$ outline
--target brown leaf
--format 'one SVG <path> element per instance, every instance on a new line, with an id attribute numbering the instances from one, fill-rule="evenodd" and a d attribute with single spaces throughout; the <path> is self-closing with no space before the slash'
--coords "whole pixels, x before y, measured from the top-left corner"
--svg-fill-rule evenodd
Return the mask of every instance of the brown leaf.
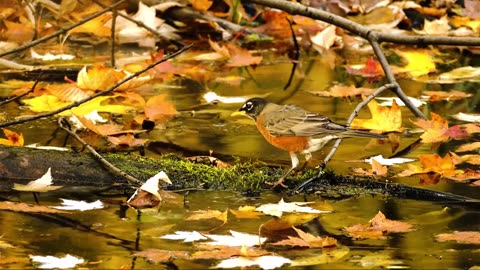
<path id="1" fill-rule="evenodd" d="M 479 149 L 480 149 L 480 142 L 473 142 L 475 143 L 464 144 L 457 148 L 456 152 L 462 152 L 473 151 Z"/>
<path id="2" fill-rule="evenodd" d="M 296 237 L 288 236 L 288 239 L 273 243 L 272 245 L 286 245 L 290 246 L 311 247 L 323 247 L 336 246 L 337 242 L 334 238 L 326 236 L 326 237 L 315 236 L 294 227 L 292 228 L 296 231 L 300 238 Z"/>
<path id="3" fill-rule="evenodd" d="M 168 262 L 173 259 L 178 258 L 184 259 L 188 259 L 190 256 L 188 252 L 182 251 L 163 250 L 155 249 L 147 249 L 147 250 L 135 252 L 132 256 L 143 257 L 147 259 L 149 261 L 156 264 Z"/>
<path id="4" fill-rule="evenodd" d="M 435 236 L 436 240 L 440 242 L 451 241 L 455 241 L 459 243 L 472 244 L 480 244 L 480 232 L 472 231 L 454 231 L 453 233 L 449 233 L 439 234 Z"/>
<path id="5" fill-rule="evenodd" d="M 201 210 L 197 211 L 193 214 L 186 218 L 186 220 L 197 220 L 212 219 L 212 218 L 220 220 L 226 223 L 228 219 L 228 208 L 226 211 L 222 212 L 218 210 Z"/>
<path id="6" fill-rule="evenodd" d="M 47 207 L 48 206 L 30 205 L 30 204 L 15 202 L 4 201 L 0 202 L 0 210 L 7 210 L 17 212 L 23 212 L 44 213 L 70 213 L 68 212 L 51 208 Z"/>
<path id="7" fill-rule="evenodd" d="M 343 228 L 348 234 L 351 237 L 358 239 L 366 238 L 373 239 L 383 239 L 387 233 L 393 233 L 408 232 L 414 230 L 413 225 L 405 222 L 391 220 L 387 219 L 383 213 L 379 211 L 375 217 L 367 224 L 363 225 L 359 224 Z"/>
<path id="8" fill-rule="evenodd" d="M 275 231 L 284 230 L 290 228 L 294 226 L 300 225 L 308 222 L 319 216 L 319 214 L 303 213 L 297 213 L 295 214 L 286 214 L 281 216 L 283 217 L 279 218 L 275 217 L 262 225 L 262 229 L 264 229 L 270 231 Z"/>
<path id="9" fill-rule="evenodd" d="M 436 143 L 448 141 L 449 137 L 446 133 L 448 130 L 448 124 L 447 120 L 443 118 L 439 115 L 431 112 L 431 119 L 433 120 L 428 120 L 420 119 L 416 121 L 412 121 L 412 123 L 421 128 L 425 130 L 425 133 L 421 137 L 423 143 Z"/>
<path id="10" fill-rule="evenodd" d="M 265 255 L 271 254 L 271 252 L 261 249 L 253 247 L 249 247 L 243 246 L 244 247 L 221 246 L 216 246 L 201 244 L 196 245 L 196 247 L 202 249 L 208 249 L 206 250 L 201 250 L 196 252 L 191 255 L 191 259 L 197 260 L 200 259 L 206 259 L 210 260 L 215 259 L 223 259 L 230 258 L 234 256 L 257 257 Z"/>

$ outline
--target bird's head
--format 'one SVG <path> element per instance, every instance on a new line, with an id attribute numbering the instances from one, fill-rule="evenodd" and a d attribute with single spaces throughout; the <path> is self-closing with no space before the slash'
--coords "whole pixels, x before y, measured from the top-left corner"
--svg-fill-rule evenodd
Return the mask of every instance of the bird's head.
<path id="1" fill-rule="evenodd" d="M 257 118 L 261 113 L 265 107 L 268 103 L 269 102 L 265 99 L 261 98 L 256 97 L 258 98 L 253 98 L 246 101 L 238 111 L 231 114 L 231 116 L 244 115 L 245 115 L 255 120 L 257 120 Z"/>

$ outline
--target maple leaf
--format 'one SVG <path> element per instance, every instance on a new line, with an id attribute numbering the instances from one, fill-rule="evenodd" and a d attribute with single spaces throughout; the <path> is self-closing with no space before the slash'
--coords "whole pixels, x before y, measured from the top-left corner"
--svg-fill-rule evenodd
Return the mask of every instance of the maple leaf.
<path id="1" fill-rule="evenodd" d="M 408 73 L 414 77 L 419 77 L 430 73 L 436 71 L 436 66 L 433 60 L 432 51 L 429 49 L 412 49 L 408 50 L 405 49 L 401 50 L 395 50 L 395 53 L 404 58 L 408 63 L 408 64 L 402 67 L 398 68 L 399 71 Z"/>
<path id="2" fill-rule="evenodd" d="M 440 242 L 451 241 L 455 241 L 459 243 L 470 244 L 480 244 L 480 232 L 474 231 L 454 231 L 453 233 L 449 233 L 439 234 L 435 236 L 436 240 Z"/>
<path id="3" fill-rule="evenodd" d="M 452 176 L 464 172 L 460 170 L 455 170 L 455 165 L 450 154 L 445 155 L 445 157 L 441 157 L 436 153 L 434 154 L 427 154 L 419 156 L 421 167 L 412 164 L 408 164 L 409 169 L 405 170 L 397 175 L 401 177 L 404 176 L 408 176 L 416 174 L 420 174 L 434 172 L 439 174 L 443 176 Z"/>
<path id="4" fill-rule="evenodd" d="M 368 107 L 372 115 L 372 119 L 361 119 L 357 118 L 353 120 L 350 127 L 358 129 L 365 129 L 374 130 L 380 132 L 390 132 L 395 131 L 399 132 L 403 131 L 402 125 L 402 121 L 401 112 L 399 107 L 394 100 L 391 107 L 380 106 L 374 99 L 368 103 Z"/>
<path id="5" fill-rule="evenodd" d="M 215 241 L 211 242 L 207 242 L 206 244 L 211 245 L 215 245 L 236 246 L 240 246 L 240 247 L 244 246 L 248 247 L 260 245 L 265 242 L 267 238 L 256 235 L 238 232 L 230 230 L 230 235 L 218 235 L 212 234 L 204 235 Z"/>
<path id="6" fill-rule="evenodd" d="M 264 214 L 259 212 L 255 212 L 256 207 L 254 206 L 241 206 L 236 210 L 231 209 L 230 212 L 236 216 L 234 217 L 241 219 L 241 218 L 248 219 L 259 219 L 259 216 L 265 215 Z"/>
<path id="7" fill-rule="evenodd" d="M 232 258 L 221 261 L 215 268 L 236 268 L 240 267 L 243 268 L 247 268 L 253 266 L 258 266 L 262 269 L 273 269 L 281 266 L 285 264 L 290 264 L 292 261 L 289 259 L 279 256 L 268 255 L 270 256 L 264 256 L 249 258 L 251 257 L 244 257 Z"/>
<path id="8" fill-rule="evenodd" d="M 159 94 L 148 99 L 145 105 L 144 110 L 145 115 L 148 119 L 153 121 L 157 120 L 164 121 L 168 120 L 178 113 L 174 106 L 172 102 L 166 100 L 168 94 Z"/>
<path id="9" fill-rule="evenodd" d="M 37 205 L 33 205 L 29 204 L 16 202 L 15 202 L 4 201 L 0 202 L 0 210 L 4 210 L 17 212 L 34 213 L 68 213 L 66 214 L 70 213 L 65 211 L 49 208 L 51 207 Z"/>
<path id="10" fill-rule="evenodd" d="M 111 37 L 111 31 L 110 26 L 105 25 L 112 17 L 112 13 L 105 13 L 78 26 L 69 31 L 68 35 L 76 33 L 88 33 L 93 34 L 100 37 Z M 81 14 L 71 14 L 77 16 L 77 19 L 80 20 L 85 16 Z"/>
<path id="11" fill-rule="evenodd" d="M 294 212 L 299 213 L 307 213 L 318 214 L 325 213 L 329 213 L 332 211 L 323 211 L 319 210 L 309 207 L 303 206 L 314 203 L 312 202 L 292 202 L 288 203 L 284 202 L 283 197 L 278 203 L 274 204 L 270 203 L 268 204 L 264 204 L 256 208 L 255 212 L 256 211 L 262 212 L 268 215 L 277 216 L 275 217 L 280 217 L 286 212 L 290 213 Z"/>
<path id="12" fill-rule="evenodd" d="M 467 169 L 462 173 L 451 176 L 447 176 L 448 179 L 460 182 L 471 182 L 472 180 L 476 180 L 480 179 L 480 170 L 477 170 Z M 480 184 L 480 183 L 478 180 L 477 182 L 479 182 L 478 184 Z"/>
<path id="13" fill-rule="evenodd" d="M 135 138 L 133 134 L 130 133 L 128 134 L 116 137 L 110 136 L 108 138 L 109 142 L 110 142 L 115 145 L 123 147 L 134 147 L 143 145 L 149 140 L 145 139 L 139 139 Z"/>
<path id="14" fill-rule="evenodd" d="M 382 165 L 381 163 L 374 159 L 373 158 L 371 162 L 372 166 L 372 169 L 365 170 L 361 168 L 356 168 L 355 167 L 354 172 L 359 175 L 370 176 L 375 176 L 373 175 L 381 176 L 386 175 L 388 171 L 388 169 L 387 167 Z"/>
<path id="15" fill-rule="evenodd" d="M 199 244 L 195 247 L 200 248 L 205 248 L 209 250 L 201 250 L 196 252 L 192 254 L 192 258 L 196 260 L 203 259 L 203 260 L 208 259 L 208 260 L 217 259 L 215 260 L 229 258 L 237 256 L 250 257 L 257 257 L 271 254 L 271 252 L 261 249 L 253 247 L 249 247 L 241 246 L 243 247 L 234 246 L 236 247 L 224 246 L 214 246 L 212 249 L 212 246 Z"/>
<path id="16" fill-rule="evenodd" d="M 420 138 L 421 138 L 423 143 L 435 143 L 444 142 L 448 140 L 449 136 L 446 134 L 448 130 L 448 124 L 447 120 L 443 118 L 439 115 L 435 113 L 431 112 L 431 120 L 418 119 L 417 121 L 412 121 L 412 123 L 421 128 L 425 130 L 424 134 L 422 134 Z"/>
<path id="17" fill-rule="evenodd" d="M 222 212 L 218 210 L 201 210 L 197 211 L 193 214 L 186 218 L 186 220 L 196 220 L 213 219 L 211 218 L 217 219 L 224 222 L 224 225 L 228 220 L 228 208 L 226 211 Z"/>
<path id="18" fill-rule="evenodd" d="M 453 91 L 425 91 L 424 93 L 426 98 L 430 101 L 439 101 L 443 100 L 452 101 L 459 100 L 471 97 L 473 95 L 471 94 L 456 90 L 451 90 Z"/>
<path id="19" fill-rule="evenodd" d="M 184 251 L 161 250 L 158 249 L 146 249 L 148 250 L 139 251 L 134 253 L 133 256 L 142 257 L 153 263 L 158 263 L 156 264 L 169 262 L 174 258 L 181 258 L 188 259 L 189 257 L 189 253 Z"/>
<path id="20" fill-rule="evenodd" d="M 334 238 L 326 236 L 326 237 L 315 236 L 294 227 L 293 228 L 300 237 L 296 237 L 288 236 L 288 239 L 282 240 L 271 244 L 274 245 L 286 245 L 290 246 L 311 247 L 325 247 L 336 246 L 337 242 Z"/>
<path id="21" fill-rule="evenodd" d="M 24 141 L 23 134 L 21 133 L 17 133 L 13 131 L 3 128 L 2 129 L 7 139 L 0 138 L 0 143 L 1 145 L 16 146 L 22 146 L 24 145 Z"/>
<path id="22" fill-rule="evenodd" d="M 304 224 L 318 217 L 321 214 L 303 213 L 297 213 L 293 214 L 287 214 L 283 215 L 279 218 L 275 217 L 271 219 L 262 225 L 261 228 L 270 231 L 278 231 L 283 230 L 299 225 Z"/>
<path id="23" fill-rule="evenodd" d="M 310 93 L 321 96 L 340 97 L 346 98 L 347 97 L 362 96 L 367 96 L 373 93 L 376 89 L 371 88 L 367 88 L 361 87 L 357 88 L 353 85 L 347 86 L 337 85 L 332 86 L 328 91 L 309 91 Z"/>
<path id="24" fill-rule="evenodd" d="M 367 238 L 380 239 L 384 239 L 386 233 L 397 233 L 413 231 L 414 230 L 413 225 L 405 222 L 391 220 L 387 219 L 383 213 L 380 210 L 375 217 L 370 220 L 368 224 L 359 224 L 347 227 L 343 227 L 350 237 L 357 239 Z"/>
<path id="25" fill-rule="evenodd" d="M 6 28 L 2 34 L 9 41 L 11 41 L 20 44 L 30 41 L 31 41 L 34 36 L 35 30 L 34 32 L 34 28 L 31 23 L 27 20 L 23 18 L 21 22 L 17 23 L 2 19 L 2 22 L 5 24 Z"/>
<path id="26" fill-rule="evenodd" d="M 479 149 L 480 149 L 480 142 L 473 142 L 475 143 L 471 143 L 462 145 L 456 149 L 456 152 L 464 152 L 473 151 Z"/>
<path id="27" fill-rule="evenodd" d="M 368 82 L 372 83 L 373 82 L 377 80 L 381 77 L 384 76 L 384 72 L 379 62 L 371 57 L 369 57 L 366 61 L 364 65 L 351 65 L 346 67 L 347 72 L 354 75 L 358 75 L 368 79 Z"/>
<path id="28" fill-rule="evenodd" d="M 228 63 L 227 62 L 227 66 L 232 67 L 238 67 L 254 65 L 259 65 L 263 58 L 262 56 L 253 56 L 248 50 L 234 44 L 227 43 L 225 46 L 228 50 L 231 57 Z"/>

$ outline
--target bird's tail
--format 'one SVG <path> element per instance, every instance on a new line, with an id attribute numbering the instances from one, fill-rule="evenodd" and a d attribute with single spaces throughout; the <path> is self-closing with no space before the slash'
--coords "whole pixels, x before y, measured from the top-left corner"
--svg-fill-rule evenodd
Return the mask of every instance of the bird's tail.
<path id="1" fill-rule="evenodd" d="M 339 137 L 346 138 L 351 137 L 355 137 L 374 138 L 380 139 L 384 138 L 387 138 L 387 135 L 380 134 L 367 131 L 359 130 L 349 129 L 344 132 L 343 131 Z"/>

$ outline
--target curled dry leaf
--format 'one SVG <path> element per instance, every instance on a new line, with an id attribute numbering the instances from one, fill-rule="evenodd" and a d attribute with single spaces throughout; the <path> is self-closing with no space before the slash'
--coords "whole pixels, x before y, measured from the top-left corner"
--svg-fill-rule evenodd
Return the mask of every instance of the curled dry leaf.
<path id="1" fill-rule="evenodd" d="M 414 230 L 413 225 L 405 222 L 391 220 L 387 219 L 383 213 L 379 211 L 375 217 L 367 224 L 359 224 L 347 227 L 344 228 L 344 229 L 350 237 L 357 239 L 369 238 L 374 239 L 384 239 L 386 234 L 391 233 L 395 233 L 408 232 Z"/>
<path id="2" fill-rule="evenodd" d="M 479 245 L 480 243 L 480 232 L 476 231 L 454 231 L 453 233 L 449 233 L 439 234 L 435 236 L 436 240 L 440 242 L 451 241 L 455 241 L 459 243 L 470 244 L 475 244 Z"/>

